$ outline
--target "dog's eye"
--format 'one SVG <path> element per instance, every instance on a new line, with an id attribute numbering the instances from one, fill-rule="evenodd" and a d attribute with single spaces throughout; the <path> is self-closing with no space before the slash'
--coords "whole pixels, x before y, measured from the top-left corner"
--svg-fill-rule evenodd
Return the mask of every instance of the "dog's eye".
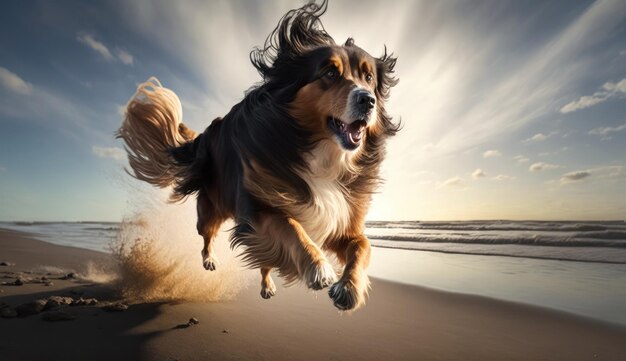
<path id="1" fill-rule="evenodd" d="M 373 75 L 370 73 L 366 75 L 365 80 L 368 82 L 366 83 L 371 83 L 373 80 Z"/>
<path id="2" fill-rule="evenodd" d="M 324 76 L 328 79 L 331 80 L 336 80 L 339 75 L 338 71 L 336 68 L 332 68 L 327 70 Z"/>

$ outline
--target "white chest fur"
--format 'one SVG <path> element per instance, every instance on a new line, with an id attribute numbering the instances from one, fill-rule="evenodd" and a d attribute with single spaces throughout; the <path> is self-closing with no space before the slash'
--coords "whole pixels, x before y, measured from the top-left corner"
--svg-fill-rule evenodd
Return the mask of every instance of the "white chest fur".
<path id="1" fill-rule="evenodd" d="M 350 204 L 347 198 L 349 194 L 347 189 L 339 183 L 338 178 L 345 169 L 345 165 L 347 161 L 345 152 L 341 151 L 337 152 L 337 147 L 333 144 L 323 143 L 318 145 L 308 160 L 309 171 L 302 175 L 304 180 L 308 183 L 311 191 L 312 200 L 308 205 L 300 207 L 297 212 L 297 219 L 309 235 L 313 242 L 321 246 L 329 237 L 343 232 L 349 225 L 351 214 Z"/>

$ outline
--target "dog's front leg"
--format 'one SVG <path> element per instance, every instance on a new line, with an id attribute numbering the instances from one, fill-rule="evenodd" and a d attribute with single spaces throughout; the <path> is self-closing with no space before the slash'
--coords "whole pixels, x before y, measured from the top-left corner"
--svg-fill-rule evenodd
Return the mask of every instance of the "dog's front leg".
<path id="1" fill-rule="evenodd" d="M 329 248 L 336 252 L 339 260 L 346 264 L 341 279 L 330 287 L 329 291 L 329 295 L 336 307 L 341 310 L 352 310 L 364 305 L 369 286 L 369 279 L 365 271 L 369 263 L 371 249 L 369 241 L 364 235 L 359 235 L 329 245 Z"/>
<path id="2" fill-rule="evenodd" d="M 259 216 L 259 221 L 255 226 L 255 235 L 244 237 L 242 242 L 248 246 L 249 253 L 247 257 L 253 260 L 251 264 L 264 268 L 274 267 L 278 268 L 280 273 L 289 280 L 302 279 L 310 289 L 318 290 L 329 286 L 336 281 L 336 275 L 331 265 L 326 258 L 319 246 L 313 242 L 300 224 L 295 219 L 276 214 Z"/>

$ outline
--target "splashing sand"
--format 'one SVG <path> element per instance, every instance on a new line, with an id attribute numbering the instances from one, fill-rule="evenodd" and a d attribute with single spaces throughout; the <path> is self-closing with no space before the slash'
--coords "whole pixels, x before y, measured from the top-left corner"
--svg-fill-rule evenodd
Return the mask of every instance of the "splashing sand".
<path id="1" fill-rule="evenodd" d="M 208 271 L 203 268 L 200 251 L 203 245 L 202 239 L 196 232 L 195 202 L 190 200 L 183 204 L 169 204 L 158 202 L 149 206 L 144 203 L 137 215 L 123 221 L 117 238 L 112 245 L 112 251 L 119 268 L 119 277 L 116 283 L 124 298 L 134 302 L 178 301 L 217 301 L 231 299 L 241 290 L 246 287 L 252 277 L 256 272 L 244 269 L 238 258 L 236 252 L 230 249 L 226 224 L 215 241 L 215 248 L 220 262 L 216 271 Z"/>

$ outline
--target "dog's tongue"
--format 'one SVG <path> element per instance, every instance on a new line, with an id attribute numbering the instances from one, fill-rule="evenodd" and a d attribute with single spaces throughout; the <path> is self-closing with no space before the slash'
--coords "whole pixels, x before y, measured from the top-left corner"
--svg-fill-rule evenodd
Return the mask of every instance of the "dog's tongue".
<path id="1" fill-rule="evenodd" d="M 361 140 L 362 134 L 362 130 L 365 126 L 361 122 L 357 121 L 350 124 L 346 126 L 346 131 L 349 135 L 351 140 L 355 143 L 357 143 Z"/>

